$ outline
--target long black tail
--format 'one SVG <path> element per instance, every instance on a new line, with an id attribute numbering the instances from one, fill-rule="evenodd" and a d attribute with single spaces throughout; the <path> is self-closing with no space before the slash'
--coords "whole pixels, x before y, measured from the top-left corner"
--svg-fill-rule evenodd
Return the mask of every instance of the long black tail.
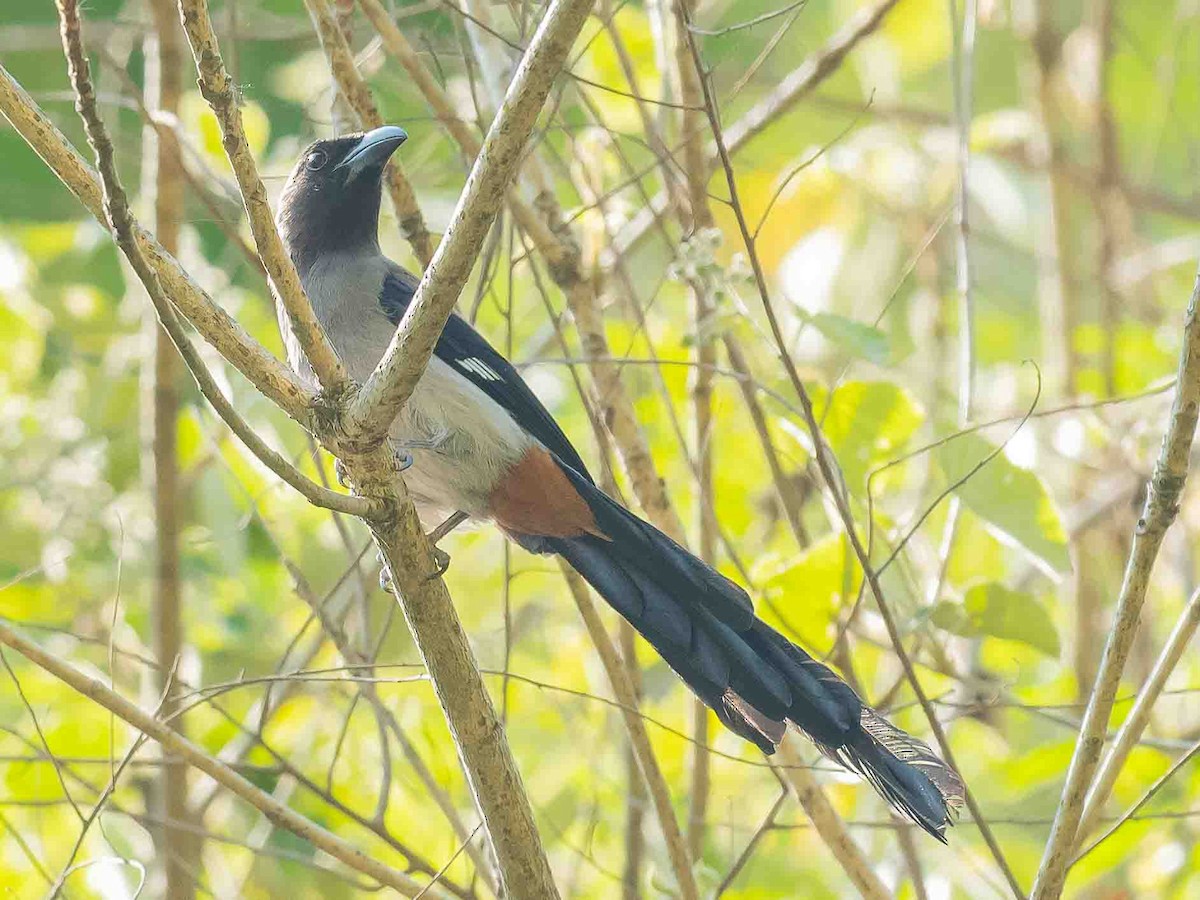
<path id="1" fill-rule="evenodd" d="M 897 729 L 864 703 L 837 675 L 759 619 L 744 591 L 653 527 L 626 510 L 567 466 L 562 466 L 597 518 L 597 525 L 611 540 L 590 536 L 572 538 L 516 537 L 528 550 L 562 555 L 658 652 L 727 727 L 771 754 L 782 738 L 789 722 L 809 736 L 827 756 L 864 776 L 895 809 L 944 843 L 945 831 L 964 796 L 961 778 L 922 742 Z"/>

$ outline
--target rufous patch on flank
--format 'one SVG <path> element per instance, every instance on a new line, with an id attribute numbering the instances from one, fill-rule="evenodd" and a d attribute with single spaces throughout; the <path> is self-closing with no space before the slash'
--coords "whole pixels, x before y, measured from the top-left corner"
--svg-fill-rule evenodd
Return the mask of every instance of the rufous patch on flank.
<path id="1" fill-rule="evenodd" d="M 496 524 L 510 533 L 565 538 L 589 534 L 609 539 L 599 528 L 587 503 L 580 495 L 552 455 L 543 447 L 535 446 L 530 448 L 496 485 L 490 496 L 490 511 Z"/>

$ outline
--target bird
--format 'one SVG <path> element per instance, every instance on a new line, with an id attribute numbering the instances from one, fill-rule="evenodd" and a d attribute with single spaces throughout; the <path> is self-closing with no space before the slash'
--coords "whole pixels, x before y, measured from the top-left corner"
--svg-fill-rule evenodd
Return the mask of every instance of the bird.
<path id="1" fill-rule="evenodd" d="M 895 811 L 944 843 L 965 795 L 963 781 L 925 743 L 893 726 L 829 668 L 756 616 L 748 592 L 606 494 L 595 483 L 578 451 L 515 368 L 466 319 L 451 313 L 421 379 L 387 434 L 406 467 L 403 477 L 423 523 L 491 522 L 525 551 L 562 556 L 642 636 L 727 728 L 771 755 L 791 725 L 812 740 L 824 755 L 865 778 Z M 420 279 L 384 255 L 377 240 L 383 171 L 408 134 L 400 126 L 391 125 L 313 142 L 299 157 L 281 193 L 275 220 L 316 316 L 351 377 L 363 382 L 381 359 L 417 289 Z M 290 365 L 307 378 L 315 378 L 289 328 L 282 327 Z"/>

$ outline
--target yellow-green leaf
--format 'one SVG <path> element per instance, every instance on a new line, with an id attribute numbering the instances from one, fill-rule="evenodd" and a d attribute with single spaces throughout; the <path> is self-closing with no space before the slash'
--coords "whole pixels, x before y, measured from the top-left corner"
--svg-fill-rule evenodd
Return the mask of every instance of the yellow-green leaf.
<path id="1" fill-rule="evenodd" d="M 936 459 L 950 484 L 961 482 L 954 490 L 964 503 L 987 523 L 992 532 L 1024 548 L 1041 567 L 1052 573 L 1065 573 L 1071 569 L 1066 534 L 1058 511 L 1046 487 L 1037 475 L 1014 464 L 1001 453 L 988 460 L 996 448 L 978 435 L 960 436 L 936 449 Z M 973 472 L 986 459 L 986 464 Z"/>
<path id="2" fill-rule="evenodd" d="M 1024 643 L 1050 656 L 1058 657 L 1060 646 L 1057 631 L 1047 610 L 1030 594 L 1009 589 L 999 583 L 990 582 L 970 587 L 962 603 L 942 602 L 934 607 L 931 617 L 933 623 L 946 630 L 965 637 L 989 636 Z"/>

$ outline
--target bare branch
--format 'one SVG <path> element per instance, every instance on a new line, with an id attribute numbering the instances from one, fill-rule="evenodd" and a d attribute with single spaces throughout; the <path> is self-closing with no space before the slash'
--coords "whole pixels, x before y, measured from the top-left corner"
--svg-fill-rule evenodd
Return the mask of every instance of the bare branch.
<path id="1" fill-rule="evenodd" d="M 277 826 L 287 830 L 351 868 L 395 889 L 405 897 L 415 897 L 424 887 L 404 874 L 375 860 L 342 839 L 281 804 L 246 779 L 181 736 L 166 724 L 145 712 L 133 703 L 22 636 L 5 624 L 0 623 L 0 643 L 13 648 L 39 667 L 105 708 L 255 807 Z M 66 4 L 72 0 L 58 0 Z"/>
<path id="2" fill-rule="evenodd" d="M 605 629 L 584 581 L 567 563 L 561 562 L 562 572 L 604 667 L 618 704 L 635 755 L 654 807 L 681 896 L 689 900 L 699 897 L 687 844 L 676 820 L 667 783 L 655 757 L 644 722 L 637 712 L 637 698 L 625 667 L 627 661 L 622 661 L 608 633 Z"/>
<path id="3" fill-rule="evenodd" d="M 590 10 L 591 0 L 557 0 L 543 19 L 519 67 L 481 149 L 445 235 L 385 355 L 346 412 L 348 431 L 376 440 L 383 435 L 414 388 L 429 359 L 434 346 L 466 280 L 516 170 L 541 106 Z"/>
<path id="4" fill-rule="evenodd" d="M 805 423 L 813 442 L 815 460 L 829 491 L 844 529 L 875 599 L 894 651 L 901 663 L 906 677 L 926 716 L 945 761 L 953 769 L 958 770 L 949 741 L 933 707 L 918 678 L 911 658 L 906 650 L 895 618 L 884 596 L 879 577 L 859 536 L 839 477 L 825 441 L 809 395 L 792 358 L 771 301 L 765 274 L 740 200 L 730 152 L 724 138 L 714 97 L 707 79 L 701 79 L 706 111 L 724 172 L 731 203 L 748 256 L 778 355 L 801 405 Z M 1021 898 L 1023 893 L 976 801 L 964 781 L 963 788 L 964 798 L 998 866 L 1004 874 L 1015 896 Z M 703 71 L 700 53 L 694 35 L 686 28 L 685 34 L 698 71 Z"/>
<path id="5" fill-rule="evenodd" d="M 181 296 L 204 305 L 201 320 L 209 324 L 212 344 L 228 359 L 236 364 L 234 348 L 243 348 L 255 354 L 272 376 L 270 381 L 258 367 L 250 371 L 264 376 L 261 382 L 246 371 L 247 376 L 269 397 L 284 405 L 265 385 L 277 383 L 272 378 L 276 373 L 285 374 L 287 384 L 296 384 L 294 375 L 248 336 L 192 282 L 174 260 L 139 229 L 126 205 L 124 212 L 136 241 L 120 246 L 133 263 L 134 256 L 141 256 L 146 267 L 134 266 L 145 287 L 165 330 L 169 334 L 202 393 L 217 413 L 254 455 L 276 474 L 315 505 L 358 516 L 377 515 L 382 507 L 378 501 L 342 494 L 326 489 L 307 478 L 288 460 L 265 443 L 226 398 L 191 342 L 171 307 L 168 292 L 185 314 L 197 311 L 193 305 L 178 302 Z M 74 182 L 64 180 L 81 199 L 92 194 L 95 177 L 69 146 L 58 147 L 48 141 L 51 136 L 60 134 L 56 131 L 46 135 L 45 150 L 64 163 L 63 170 L 82 180 Z M 12 82 L 14 99 L 20 100 L 24 92 Z M 40 111 L 24 109 L 25 114 L 32 119 L 40 118 Z M 8 83 L 0 80 L 0 102 L 8 98 L 3 89 Z M 109 219 L 102 208 L 94 211 L 103 223 Z M 187 288 L 178 292 L 170 290 L 172 281 Z M 4 107 L 6 114 L 16 127 L 18 120 Z M 46 159 L 40 143 L 35 148 Z M 156 259 L 164 264 L 155 268 Z"/>
<path id="6" fill-rule="evenodd" d="M 1078 829 L 1077 845 L 1094 830 L 1100 819 L 1103 808 L 1130 753 L 1140 742 L 1155 706 L 1165 686 L 1200 624 L 1200 590 L 1196 590 L 1188 600 L 1154 666 L 1097 772 L 1088 794 Z"/>
<path id="7" fill-rule="evenodd" d="M 159 662 L 158 684 L 167 714 L 175 711 L 173 675 L 176 660 L 182 658 L 183 632 L 180 567 L 181 494 L 177 435 L 181 360 L 169 333 L 159 322 L 147 321 L 154 333 L 153 379 L 150 429 L 152 436 L 149 464 L 153 471 L 156 569 L 153 603 L 155 654 Z M 146 105 L 161 117 L 177 117 L 182 93 L 182 37 L 172 0 L 154 0 L 149 5 L 154 27 L 144 43 Z M 184 168 L 179 142 L 174 130 L 146 125 L 143 143 L 154 155 L 147 190 L 152 194 L 155 235 L 169 253 L 177 254 L 184 213 Z M 196 891 L 191 871 L 197 867 L 201 846 L 197 837 L 165 826 L 156 835 L 166 877 L 166 895 L 173 900 L 190 900 Z M 187 820 L 188 769 L 184 764 L 165 764 L 159 776 L 160 791 L 158 811 L 166 822 Z M 173 310 L 159 292 L 164 314 L 174 318 Z M 173 724 L 177 731 L 185 733 L 182 718 Z M 82 40 L 77 28 L 72 39 Z"/>
<path id="8" fill-rule="evenodd" d="M 209 14 L 207 0 L 178 0 L 184 28 L 190 42 L 198 73 L 200 90 L 215 114 L 222 132 L 222 144 L 237 179 L 257 249 L 267 272 L 277 306 L 282 308 L 279 322 L 290 321 L 291 331 L 324 388 L 336 394 L 346 387 L 348 376 L 317 320 L 305 294 L 294 265 L 279 236 L 265 190 L 245 134 L 234 82 L 224 64 Z"/>
<path id="9" fill-rule="evenodd" d="M 1199 273 L 1185 315 L 1176 391 L 1163 443 L 1141 517 L 1137 522 L 1112 625 L 1065 782 L 1060 803 L 1031 896 L 1035 900 L 1054 900 L 1061 894 L 1078 836 L 1080 817 L 1100 756 L 1122 672 L 1136 633 L 1154 565 L 1165 534 L 1176 517 L 1189 466 L 1189 456 L 1195 434 L 1200 401 L 1200 277 Z"/>
<path id="10" fill-rule="evenodd" d="M 771 124 L 784 115 L 838 70 L 851 51 L 863 40 L 877 31 L 888 14 L 901 0 L 882 0 L 874 6 L 862 9 L 824 46 L 807 58 L 727 130 L 726 141 L 730 153 L 736 153 Z M 667 203 L 666 194 L 660 194 L 630 222 L 615 251 L 617 256 L 626 252 L 644 236 Z M 716 148 L 709 146 L 710 166 L 719 163 Z"/>
<path id="11" fill-rule="evenodd" d="M 419 90 L 439 121 L 459 145 L 466 157 L 473 159 L 478 153 L 480 145 L 479 137 L 465 119 L 460 116 L 433 76 L 420 60 L 417 54 L 387 11 L 379 0 L 359 0 L 359 5 L 379 35 L 387 53 L 400 63 Z"/>
<path id="12" fill-rule="evenodd" d="M 604 329 L 595 282 L 584 274 L 579 250 L 565 230 L 563 212 L 551 193 L 538 197 L 538 207 L 545 209 L 545 217 L 529 205 L 514 190 L 509 192 L 508 203 L 514 218 L 546 260 L 552 277 L 564 294 L 575 319 L 604 418 L 612 434 L 640 505 L 654 524 L 680 543 L 685 543 L 685 533 L 651 457 L 647 441 L 620 376 L 620 365 L 614 360 Z M 420 89 L 433 111 L 459 145 L 465 157 L 476 157 L 480 144 L 471 129 L 454 111 L 453 105 L 376 0 L 359 0 L 362 7 L 380 33 L 385 49 L 403 66 Z"/>
<path id="13" fill-rule="evenodd" d="M 134 231 L 138 246 L 178 310 L 222 356 L 232 364 L 261 392 L 304 426 L 308 427 L 313 395 L 287 366 L 273 356 L 207 295 L 170 254 L 150 235 L 134 222 Z M 0 65 L 0 111 L 62 182 L 103 225 L 107 221 L 98 177 L 23 88 Z"/>
<path id="14" fill-rule="evenodd" d="M 717 525 L 715 521 L 712 454 L 713 376 L 716 354 L 712 333 L 714 310 L 709 288 L 699 276 L 688 280 L 691 297 L 696 368 L 692 371 L 691 389 L 694 423 L 694 450 L 696 462 L 698 551 L 701 559 L 715 566 Z M 704 144 L 703 97 L 699 82 L 702 76 L 696 67 L 685 40 L 676 34 L 674 44 L 679 87 L 679 102 L 682 107 L 680 130 L 684 139 L 683 164 L 686 177 L 686 209 L 682 217 L 686 234 L 697 236 L 714 226 L 708 199 L 707 188 L 710 174 Z M 689 848 L 694 858 L 702 857 L 711 780 L 709 756 L 701 747 L 708 742 L 710 713 L 700 698 L 693 698 L 691 709 L 693 744 L 690 756 L 690 776 L 688 834 Z M 695 0 L 675 0 L 672 20 L 676 31 L 685 30 L 696 7 Z"/>
<path id="15" fill-rule="evenodd" d="M 796 750 L 793 739 L 784 741 L 779 750 L 784 766 L 781 771 L 817 832 L 864 900 L 887 900 L 891 895 L 846 829 L 846 825 L 826 797 L 811 772 L 804 766 Z"/>
<path id="16" fill-rule="evenodd" d="M 877 31 L 886 17 L 901 0 L 882 0 L 873 6 L 860 9 L 828 43 L 787 76 L 728 129 L 725 138 L 728 151 L 735 154 L 774 121 L 789 111 L 838 69 L 849 54 L 861 41 Z"/>
<path id="17" fill-rule="evenodd" d="M 1066 172 L 1067 137 L 1064 127 L 1067 120 L 1058 95 L 1058 78 L 1063 39 L 1052 22 L 1056 5 L 1049 0 L 1032 0 L 1031 27 L 1024 36 L 1030 44 L 1032 76 L 1031 80 L 1036 90 L 1032 103 L 1038 122 L 1037 136 L 1032 149 L 1038 164 L 1047 173 L 1045 186 L 1050 210 L 1047 234 L 1038 235 L 1039 293 L 1043 357 L 1052 392 L 1075 396 L 1077 376 L 1083 362 L 1073 342 L 1080 305 L 1075 272 L 1070 207 L 1074 193 Z"/>

